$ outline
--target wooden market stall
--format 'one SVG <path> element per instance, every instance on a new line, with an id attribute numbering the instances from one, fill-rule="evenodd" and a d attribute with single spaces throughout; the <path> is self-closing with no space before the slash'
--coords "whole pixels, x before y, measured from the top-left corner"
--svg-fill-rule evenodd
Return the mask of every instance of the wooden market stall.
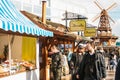
<path id="1" fill-rule="evenodd" d="M 16 9 L 10 0 L 0 0 L 1 5 L 0 6 L 1 11 L 2 13 L 0 15 L 0 46 L 1 44 L 0 50 L 0 54 L 4 55 L 2 58 L 0 55 L 0 80 L 18 80 L 18 78 L 21 80 L 39 80 L 39 48 L 41 48 L 42 47 L 38 45 L 41 43 L 39 43 L 41 38 L 52 37 L 53 37 L 53 32 L 40 28 L 31 21 L 28 19 Z M 30 56 L 35 58 L 32 59 L 34 60 L 33 62 L 27 58 Z M 34 50 L 35 51 L 31 54 L 32 51 L 30 50 Z M 6 45 L 7 43 L 7 47 Z"/>
<path id="2" fill-rule="evenodd" d="M 54 37 L 48 37 L 43 39 L 42 37 L 41 39 L 43 44 L 42 47 L 43 48 L 42 51 L 42 62 L 40 66 L 40 70 L 44 69 L 43 70 L 43 73 L 39 76 L 41 76 L 41 80 L 50 80 L 49 71 L 49 65 L 48 50 L 50 45 L 55 44 L 63 44 L 64 46 L 64 51 L 65 49 L 65 45 L 67 44 L 71 44 L 72 46 L 73 52 L 75 47 L 76 47 L 75 44 L 76 38 L 78 38 L 75 34 L 68 32 L 66 32 L 65 27 L 64 25 L 56 23 L 50 21 L 46 21 L 46 24 L 43 24 L 42 20 L 41 22 L 41 18 L 35 15 L 25 11 L 20 11 L 32 21 L 39 26 L 45 29 L 46 30 L 52 31 L 54 33 Z M 44 76 L 44 77 L 42 76 L 43 74 Z"/>

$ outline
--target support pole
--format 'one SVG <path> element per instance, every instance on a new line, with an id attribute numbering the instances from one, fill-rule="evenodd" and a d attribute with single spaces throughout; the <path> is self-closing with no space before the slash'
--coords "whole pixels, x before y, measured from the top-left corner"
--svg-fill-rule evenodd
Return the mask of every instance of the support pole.
<path id="1" fill-rule="evenodd" d="M 75 50 L 75 42 L 72 42 L 72 49 L 74 53 Z"/>
<path id="2" fill-rule="evenodd" d="M 67 11 L 65 11 L 65 17 L 66 29 L 68 31 L 67 25 L 67 21 L 68 15 Z"/>
<path id="3" fill-rule="evenodd" d="M 11 48 L 10 39 L 10 35 L 8 35 L 8 49 L 9 53 L 8 51 L 9 55 L 9 66 L 10 76 L 12 74 L 11 71 L 11 63 L 12 65 L 11 56 Z"/>
<path id="4" fill-rule="evenodd" d="M 50 65 L 47 63 L 49 63 L 48 60 L 48 52 L 47 45 L 45 45 L 45 58 L 46 62 L 45 65 L 45 69 L 46 73 L 45 71 L 46 77 L 46 79 L 44 80 L 50 80 Z"/>
<path id="5" fill-rule="evenodd" d="M 50 65 L 46 64 L 48 63 L 48 53 L 46 41 L 47 38 L 44 38 L 43 44 L 44 46 L 43 45 L 44 49 L 43 48 L 44 52 L 42 57 L 45 59 L 43 59 L 44 63 L 44 80 L 50 80 Z M 46 23 L 46 1 L 44 1 L 46 0 L 42 1 L 42 21 L 45 25 Z"/>

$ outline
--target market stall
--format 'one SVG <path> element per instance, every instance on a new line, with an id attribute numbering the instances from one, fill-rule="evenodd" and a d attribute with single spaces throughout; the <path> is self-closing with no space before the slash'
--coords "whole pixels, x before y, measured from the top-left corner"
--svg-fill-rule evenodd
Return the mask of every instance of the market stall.
<path id="1" fill-rule="evenodd" d="M 50 76 L 49 69 L 50 69 L 49 64 L 50 66 L 48 55 L 49 46 L 53 44 L 61 45 L 62 44 L 65 51 L 66 47 L 64 46 L 68 45 L 72 45 L 72 49 L 73 51 L 76 46 L 75 45 L 76 38 L 78 38 L 77 35 L 73 34 L 74 33 L 66 32 L 65 30 L 65 26 L 64 26 L 61 24 L 56 23 L 48 21 L 46 21 L 46 24 L 43 24 L 40 17 L 37 16 L 33 14 L 29 13 L 25 11 L 21 11 L 23 14 L 36 24 L 40 27 L 43 26 L 41 27 L 47 30 L 52 31 L 54 33 L 54 37 L 41 38 L 42 42 L 42 47 L 43 45 L 42 50 L 42 54 L 40 56 L 41 59 L 39 60 L 41 61 L 40 66 L 40 70 L 41 74 L 40 76 L 41 80 L 50 80 Z"/>
<path id="2" fill-rule="evenodd" d="M 53 37 L 53 32 L 40 28 L 32 22 L 19 12 L 11 2 L 10 0 L 0 0 L 0 36 L 0 72 L 0 80 L 18 80 L 19 77 L 22 80 L 39 80 L 39 44 L 40 39 L 38 38 L 45 37 Z"/>

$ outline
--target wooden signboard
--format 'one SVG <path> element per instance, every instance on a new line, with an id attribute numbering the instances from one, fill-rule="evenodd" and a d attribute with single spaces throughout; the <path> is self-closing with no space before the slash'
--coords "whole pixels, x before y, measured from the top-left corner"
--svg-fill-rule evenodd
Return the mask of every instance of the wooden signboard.
<path id="1" fill-rule="evenodd" d="M 86 26 L 86 21 L 84 20 L 71 20 L 69 26 L 70 24 L 70 31 L 76 32 L 75 31 L 77 32 L 78 31 L 84 31 Z"/>
<path id="2" fill-rule="evenodd" d="M 96 35 L 96 29 L 94 28 L 86 28 L 84 32 L 84 36 L 87 37 L 91 37 Z"/>

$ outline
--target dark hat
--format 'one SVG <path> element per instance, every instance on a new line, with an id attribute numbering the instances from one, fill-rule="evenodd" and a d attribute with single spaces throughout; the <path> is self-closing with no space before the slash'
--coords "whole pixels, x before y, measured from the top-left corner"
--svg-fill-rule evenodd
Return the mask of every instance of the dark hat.
<path id="1" fill-rule="evenodd" d="M 78 48 L 80 49 L 82 49 L 86 46 L 82 45 L 79 45 Z"/>

